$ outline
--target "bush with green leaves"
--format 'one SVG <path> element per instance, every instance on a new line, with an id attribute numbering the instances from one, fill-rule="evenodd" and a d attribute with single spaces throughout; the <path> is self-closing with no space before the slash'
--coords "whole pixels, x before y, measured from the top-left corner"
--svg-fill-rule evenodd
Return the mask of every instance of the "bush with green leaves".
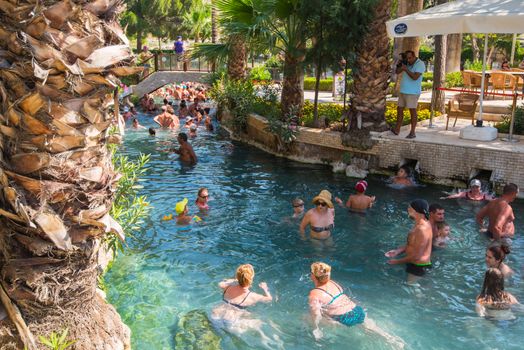
<path id="1" fill-rule="evenodd" d="M 151 155 L 140 154 L 136 160 L 130 160 L 129 157 L 118 153 L 115 146 L 112 150 L 113 154 L 112 159 L 115 171 L 121 175 L 117 183 L 116 191 L 114 201 L 110 213 L 113 218 L 121 225 L 123 230 L 127 235 L 131 235 L 131 230 L 137 230 L 151 209 L 145 196 L 138 196 L 138 190 L 142 188 L 138 183 L 147 170 L 146 165 L 149 161 Z M 122 242 L 115 234 L 106 236 L 106 242 L 108 246 L 115 253 L 123 248 Z"/>
<path id="2" fill-rule="evenodd" d="M 332 91 L 333 85 L 333 81 L 332 77 L 327 79 L 320 79 L 319 87 L 319 91 Z M 308 77 L 304 78 L 304 90 L 315 90 L 316 78 L 312 77 Z"/>
<path id="3" fill-rule="evenodd" d="M 253 105 L 255 101 L 255 90 L 253 84 L 248 80 L 244 81 L 238 80 L 239 81 L 230 80 L 224 77 L 224 78 L 216 82 L 210 90 L 209 93 L 210 98 L 215 101 L 220 111 L 228 110 L 231 114 L 232 118 L 230 122 L 231 127 L 236 131 L 245 131 L 249 114 L 253 111 Z"/>
<path id="4" fill-rule="evenodd" d="M 251 69 L 249 75 L 249 79 L 253 82 L 267 82 L 271 81 L 271 74 L 267 69 L 265 66 L 261 65 L 262 66 L 257 66 Z"/>
<path id="5" fill-rule="evenodd" d="M 397 120 L 397 105 L 391 104 L 386 106 L 385 116 L 386 122 L 391 125 L 395 125 Z M 431 113 L 429 109 L 421 109 L 417 111 L 417 117 L 418 121 L 426 120 L 430 118 Z M 403 125 L 409 124 L 411 119 L 409 109 L 404 109 Z M 435 112 L 435 117 L 439 116 L 442 113 L 438 112 Z"/>
<path id="6" fill-rule="evenodd" d="M 61 334 L 53 332 L 48 337 L 40 336 L 38 337 L 41 344 L 51 350 L 64 350 L 70 347 L 77 342 L 76 340 L 68 341 L 67 339 L 68 331 L 67 327 Z"/>
<path id="7" fill-rule="evenodd" d="M 318 103 L 318 116 L 325 118 L 328 124 L 335 122 L 339 122 L 341 119 L 343 111 L 343 105 L 335 103 Z M 304 103 L 301 121 L 301 124 L 305 126 L 312 127 L 314 126 L 313 119 L 313 110 L 314 106 L 313 102 L 309 101 L 305 101 Z"/>
<path id="8" fill-rule="evenodd" d="M 524 135 L 524 103 L 516 108 L 515 113 L 515 117 L 514 124 L 513 133 L 517 135 Z M 503 121 L 495 125 L 499 132 L 504 133 L 509 133 L 510 129 L 511 117 L 511 110 L 509 113 L 503 116 Z"/>
<path id="9" fill-rule="evenodd" d="M 462 87 L 463 85 L 462 73 L 460 72 L 454 72 L 446 74 L 445 81 L 445 87 L 447 88 Z"/>
<path id="10" fill-rule="evenodd" d="M 466 60 L 464 64 L 464 69 L 466 70 L 470 70 L 480 72 L 482 71 L 482 67 L 483 67 L 482 61 L 474 61 Z"/>
<path id="11" fill-rule="evenodd" d="M 276 136 L 277 140 L 277 146 L 279 151 L 286 151 L 291 143 L 296 140 L 299 131 L 298 128 L 298 124 L 299 120 L 298 115 L 298 106 L 293 106 L 290 111 L 287 115 L 279 116 L 271 115 L 266 117 L 268 122 L 265 130 Z"/>
<path id="12" fill-rule="evenodd" d="M 284 64 L 283 60 L 276 55 L 273 55 L 267 59 L 265 63 L 265 67 L 270 68 L 277 68 L 282 69 Z"/>
<path id="13" fill-rule="evenodd" d="M 427 72 L 423 73 L 423 82 L 428 81 L 433 81 L 433 72 Z"/>

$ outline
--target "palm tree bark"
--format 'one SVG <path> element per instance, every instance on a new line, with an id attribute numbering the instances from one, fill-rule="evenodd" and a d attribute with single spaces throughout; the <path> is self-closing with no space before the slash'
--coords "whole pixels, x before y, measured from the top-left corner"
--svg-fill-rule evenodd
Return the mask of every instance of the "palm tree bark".
<path id="1" fill-rule="evenodd" d="M 123 236 L 118 224 L 109 216 L 117 175 L 113 171 L 110 152 L 107 147 L 109 126 L 115 122 L 109 109 L 112 104 L 112 92 L 119 83 L 117 76 L 127 75 L 132 68 L 124 66 L 133 60 L 129 44 L 116 19 L 121 9 L 119 1 L 110 7 L 99 2 L 74 2 L 66 1 L 47 1 L 36 8 L 33 1 L 19 2 L 16 8 L 0 7 L 0 42 L 10 69 L 0 69 L 0 183 L 2 195 L 0 199 L 0 282 L 10 301 L 20 309 L 23 320 L 34 335 L 44 335 L 67 328 L 71 339 L 76 339 L 75 349 L 129 349 L 129 331 L 113 308 L 97 292 L 97 278 L 100 274 L 98 260 L 104 236 L 116 233 Z M 12 321 L 0 325 L 0 344 L 16 344 L 15 348 L 22 348 Z"/>
<path id="2" fill-rule="evenodd" d="M 281 95 L 281 110 L 283 115 L 288 115 L 293 114 L 300 118 L 302 113 L 302 109 L 304 101 L 304 95 L 303 84 L 304 80 L 303 63 L 305 56 L 296 56 L 286 52 L 284 61 L 282 90 Z"/>
<path id="3" fill-rule="evenodd" d="M 375 9 L 374 19 L 369 25 L 369 31 L 364 37 L 357 51 L 357 58 L 353 73 L 354 82 L 351 89 L 352 97 L 348 115 L 349 119 L 348 132 L 344 134 L 342 141 L 345 145 L 363 148 L 371 147 L 369 131 L 373 130 L 380 131 L 386 130 L 385 112 L 388 83 L 390 75 L 389 40 L 386 30 L 385 23 L 390 17 L 391 0 L 382 0 Z"/>
<path id="4" fill-rule="evenodd" d="M 433 75 L 432 98 L 432 105 L 435 110 L 444 113 L 445 105 L 445 92 L 438 89 L 444 87 L 446 71 L 447 51 L 447 35 L 436 35 L 435 38 L 435 49 L 434 70 Z M 448 2 L 448 0 L 437 0 L 436 6 Z"/>
<path id="5" fill-rule="evenodd" d="M 245 77 L 246 59 L 246 47 L 245 42 L 242 35 L 237 34 L 233 34 L 229 37 L 231 48 L 229 53 L 227 65 L 228 73 L 229 78 L 235 80 L 240 80 Z"/>

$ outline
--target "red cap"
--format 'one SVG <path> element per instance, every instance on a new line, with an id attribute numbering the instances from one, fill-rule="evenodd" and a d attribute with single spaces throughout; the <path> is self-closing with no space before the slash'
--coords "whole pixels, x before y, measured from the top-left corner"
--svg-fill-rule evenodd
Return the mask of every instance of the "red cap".
<path id="1" fill-rule="evenodd" d="M 359 192 L 365 192 L 367 188 L 368 185 L 366 181 L 364 180 L 362 180 L 358 182 L 357 183 L 355 186 L 355 190 Z"/>

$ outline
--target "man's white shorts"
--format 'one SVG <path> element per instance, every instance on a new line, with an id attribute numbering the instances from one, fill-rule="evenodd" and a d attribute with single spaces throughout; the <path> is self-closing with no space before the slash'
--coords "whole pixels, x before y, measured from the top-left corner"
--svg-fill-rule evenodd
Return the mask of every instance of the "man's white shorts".
<path id="1" fill-rule="evenodd" d="M 418 105 L 418 100 L 420 96 L 420 94 L 405 94 L 401 93 L 399 94 L 398 103 L 398 107 L 402 107 L 410 109 L 416 109 Z"/>

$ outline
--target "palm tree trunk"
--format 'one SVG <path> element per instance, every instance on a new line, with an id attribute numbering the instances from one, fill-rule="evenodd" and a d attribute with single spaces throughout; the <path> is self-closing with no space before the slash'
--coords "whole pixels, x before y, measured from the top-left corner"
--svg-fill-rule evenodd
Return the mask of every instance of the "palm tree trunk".
<path id="1" fill-rule="evenodd" d="M 137 53 L 141 53 L 142 51 L 143 44 L 142 43 L 142 33 L 140 30 L 137 34 L 137 45 L 136 50 L 137 48 Z"/>
<path id="2" fill-rule="evenodd" d="M 300 118 L 302 113 L 302 109 L 304 100 L 303 79 L 304 73 L 302 64 L 305 58 L 304 56 L 296 57 L 288 53 L 285 54 L 283 73 L 283 79 L 281 97 L 281 110 L 283 115 L 293 114 Z"/>
<path id="3" fill-rule="evenodd" d="M 0 181 L 3 195 L 0 199 L 0 282 L 8 297 L 3 303 L 7 307 L 15 305 L 20 309 L 22 322 L 11 320 L 0 325 L 0 344 L 15 343 L 17 348 L 23 348 L 18 334 L 24 322 L 33 334 L 47 336 L 50 332 L 69 328 L 69 339 L 76 339 L 75 349 L 129 349 L 129 331 L 113 308 L 97 293 L 98 259 L 104 237 L 108 232 L 122 234 L 108 213 L 112 203 L 116 178 L 107 146 L 108 129 L 114 120 L 108 109 L 112 103 L 112 92 L 119 82 L 117 76 L 126 75 L 133 55 L 116 18 L 120 7 L 108 7 L 98 2 L 85 3 L 81 6 L 69 1 L 46 1 L 41 7 L 19 6 L 16 11 L 0 12 L 0 35 L 7 46 L 6 57 L 12 69 L 0 69 L 0 110 L 1 156 Z M 28 349 L 36 348 L 26 343 Z"/>
<path id="4" fill-rule="evenodd" d="M 218 36 L 217 17 L 217 11 L 213 0 L 211 0 L 211 42 L 215 44 L 218 40 Z"/>
<path id="5" fill-rule="evenodd" d="M 228 57 L 228 61 L 227 65 L 229 78 L 235 80 L 240 80 L 245 77 L 246 59 L 246 46 L 242 36 L 237 34 L 235 34 L 230 36 L 230 42 L 231 48 L 230 53 Z"/>
<path id="6" fill-rule="evenodd" d="M 475 34 L 471 34 L 472 47 L 473 61 L 479 61 L 480 59 L 480 49 L 478 43 L 478 39 L 476 35 Z"/>
<path id="7" fill-rule="evenodd" d="M 436 35 L 435 38 L 435 50 L 434 71 L 433 75 L 432 98 L 432 105 L 435 111 L 439 111 L 444 114 L 445 104 L 445 92 L 438 89 L 444 87 L 446 71 L 447 51 L 447 35 Z M 448 0 L 437 0 L 436 5 L 444 4 Z"/>
<path id="8" fill-rule="evenodd" d="M 461 62 L 462 40 L 462 34 L 449 34 L 447 40 L 447 45 L 446 68 L 446 73 L 456 72 L 460 71 L 461 67 Z"/>
<path id="9" fill-rule="evenodd" d="M 352 96 L 349 113 L 349 132 L 342 138 L 345 144 L 363 148 L 371 147 L 369 140 L 369 130 L 382 131 L 386 129 L 385 112 L 387 91 L 390 72 L 389 47 L 389 39 L 387 35 L 385 23 L 390 17 L 391 0 L 382 0 L 375 9 L 375 17 L 369 25 L 369 31 L 364 37 L 356 53 L 357 58 L 353 73 L 354 82 L 351 89 Z"/>

